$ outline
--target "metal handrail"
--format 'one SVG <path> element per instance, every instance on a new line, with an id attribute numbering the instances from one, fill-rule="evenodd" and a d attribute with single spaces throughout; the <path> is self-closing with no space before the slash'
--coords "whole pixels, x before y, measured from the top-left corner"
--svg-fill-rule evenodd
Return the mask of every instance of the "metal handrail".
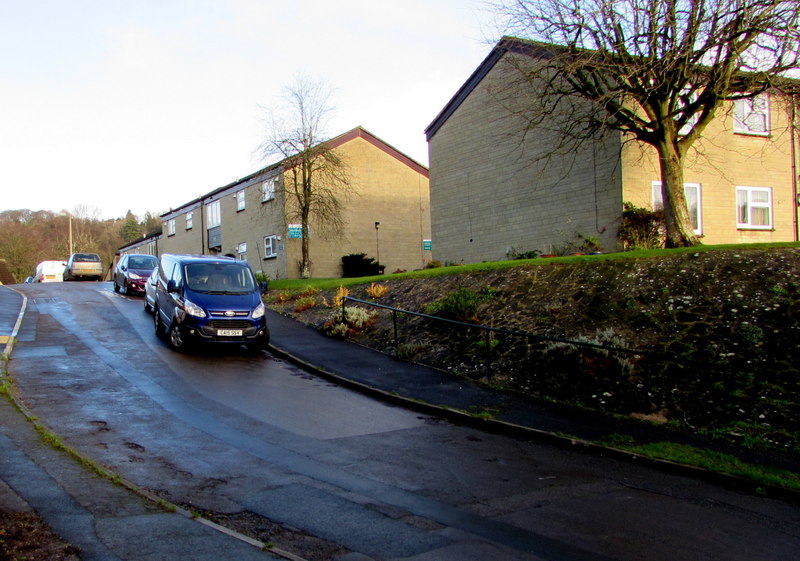
<path id="1" fill-rule="evenodd" d="M 536 334 L 528 332 L 468 323 L 423 313 L 410 311 L 347 296 L 342 296 L 342 321 L 346 324 L 346 315 L 345 308 L 347 300 L 392 311 L 394 332 L 395 347 L 398 346 L 397 312 L 447 323 L 462 327 L 475 328 L 488 332 L 519 336 L 542 341 L 547 341 L 605 350 L 624 354 L 643 355 L 655 355 L 655 351 L 622 348 L 583 341 L 578 341 Z"/>

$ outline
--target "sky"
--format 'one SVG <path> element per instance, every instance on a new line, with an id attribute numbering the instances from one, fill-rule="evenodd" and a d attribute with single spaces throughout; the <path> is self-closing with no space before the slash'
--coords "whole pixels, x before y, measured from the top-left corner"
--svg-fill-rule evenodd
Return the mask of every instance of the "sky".
<path id="1" fill-rule="evenodd" d="M 482 61 L 500 36 L 488 5 L 479 0 L 0 0 L 0 211 L 22 209 L 76 212 L 102 219 L 123 217 L 129 210 L 141 218 L 145 212 L 160 214 L 277 161 L 262 159 L 257 150 L 268 134 L 267 111 L 280 105 L 286 88 L 301 74 L 328 84 L 334 109 L 326 130 L 331 137 L 361 126 L 421 164 L 429 164 L 424 130 Z"/>

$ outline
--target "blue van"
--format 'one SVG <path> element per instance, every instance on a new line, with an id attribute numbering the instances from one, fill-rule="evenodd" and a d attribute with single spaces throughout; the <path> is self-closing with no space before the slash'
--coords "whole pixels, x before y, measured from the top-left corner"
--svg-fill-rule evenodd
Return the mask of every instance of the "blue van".
<path id="1" fill-rule="evenodd" d="M 246 262 L 231 258 L 203 255 L 184 255 L 164 254 L 160 260 L 155 291 L 154 319 L 155 331 L 158 336 L 166 336 L 169 345 L 176 350 L 184 349 L 196 342 L 213 342 L 243 344 L 255 349 L 263 349 L 268 345 L 270 336 L 265 317 L 266 310 L 261 298 L 260 288 L 252 270 Z"/>

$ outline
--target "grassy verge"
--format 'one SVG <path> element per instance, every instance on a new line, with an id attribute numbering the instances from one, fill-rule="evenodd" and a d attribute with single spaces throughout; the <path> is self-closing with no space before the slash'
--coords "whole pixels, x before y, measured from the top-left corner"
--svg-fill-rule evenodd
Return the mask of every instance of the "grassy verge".
<path id="1" fill-rule="evenodd" d="M 443 267 L 385 275 L 354 278 L 279 279 L 270 281 L 270 290 L 302 291 L 311 288 L 330 290 L 343 286 L 352 286 L 397 279 L 430 278 L 443 276 L 500 270 L 525 265 L 544 266 L 554 263 L 570 263 L 659 258 L 664 256 L 725 250 L 730 251 L 742 251 L 775 248 L 800 248 L 800 242 L 784 242 L 780 243 L 758 244 L 704 245 L 686 248 L 643 250 L 593 255 L 577 255 L 560 257 L 488 262 Z"/>
<path id="2" fill-rule="evenodd" d="M 692 446 L 670 442 L 661 442 L 646 444 L 636 444 L 628 440 L 623 435 L 600 443 L 616 448 L 630 451 L 645 457 L 663 460 L 707 470 L 711 472 L 732 475 L 748 479 L 756 483 L 789 489 L 800 490 L 800 474 L 794 473 L 787 470 L 745 462 L 734 456 L 718 452 L 696 448 Z"/>

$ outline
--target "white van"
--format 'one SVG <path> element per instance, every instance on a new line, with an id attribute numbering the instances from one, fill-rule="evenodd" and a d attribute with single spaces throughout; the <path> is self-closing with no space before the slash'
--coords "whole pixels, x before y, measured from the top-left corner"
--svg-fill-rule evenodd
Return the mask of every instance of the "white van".
<path id="1" fill-rule="evenodd" d="M 63 274 L 66 267 L 66 261 L 61 261 L 50 260 L 48 261 L 43 261 L 36 266 L 36 271 L 32 282 L 59 282 L 63 281 Z"/>

